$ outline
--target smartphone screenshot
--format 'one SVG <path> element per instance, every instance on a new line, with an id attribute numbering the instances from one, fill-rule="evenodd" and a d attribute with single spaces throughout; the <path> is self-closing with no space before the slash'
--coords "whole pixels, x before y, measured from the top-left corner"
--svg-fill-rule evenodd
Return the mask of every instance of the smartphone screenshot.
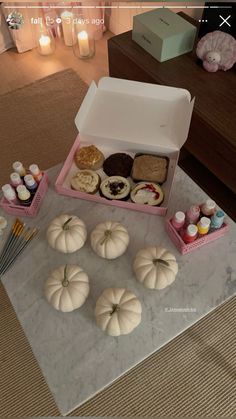
<path id="1" fill-rule="evenodd" d="M 236 416 L 235 391 L 235 369 L 236 259 L 236 1 L 72 1 L 31 1 L 0 1 L 0 343 L 0 416 L 58 417 L 203 416 Z"/>

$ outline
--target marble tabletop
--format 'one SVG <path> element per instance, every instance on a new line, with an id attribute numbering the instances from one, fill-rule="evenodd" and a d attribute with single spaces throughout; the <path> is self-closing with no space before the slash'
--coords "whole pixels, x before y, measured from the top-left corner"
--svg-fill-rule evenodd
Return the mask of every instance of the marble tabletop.
<path id="1" fill-rule="evenodd" d="M 145 358 L 168 342 L 236 293 L 236 230 L 235 223 L 229 219 L 230 231 L 223 237 L 187 255 L 181 255 L 165 232 L 163 217 L 108 206 L 58 195 L 53 187 L 61 166 L 56 166 L 49 171 L 50 187 L 39 213 L 35 219 L 25 219 L 29 225 L 40 227 L 40 234 L 10 270 L 3 276 L 2 281 L 28 340 L 60 411 L 64 415 L 70 412 Z M 82 249 L 71 255 L 62 254 L 50 248 L 46 240 L 46 230 L 49 223 L 55 216 L 63 213 L 68 213 L 78 215 L 86 224 L 89 234 L 98 223 L 107 220 L 119 221 L 127 227 L 130 235 L 130 244 L 126 253 L 116 260 L 110 261 L 102 259 L 93 253 L 88 240 Z M 127 287 L 138 296 L 142 305 L 142 322 L 130 335 L 118 337 L 108 337 L 96 325 L 94 319 L 94 309 L 96 300 L 104 288 L 111 287 Z M 65 263 L 76 263 L 86 271 L 90 279 L 91 291 L 86 303 L 78 310 L 71 313 L 58 312 L 48 304 L 43 295 L 43 285 L 52 270 Z M 132 271 L 132 262 L 137 251 L 147 245 L 161 245 L 169 249 L 176 256 L 179 266 L 179 272 L 175 281 L 172 285 L 160 291 L 148 290 L 137 282 Z M 168 213 L 187 208 L 193 203 L 204 201 L 207 196 L 181 169 L 177 167 Z M 7 216 L 9 223 L 8 230 L 14 217 Z"/>

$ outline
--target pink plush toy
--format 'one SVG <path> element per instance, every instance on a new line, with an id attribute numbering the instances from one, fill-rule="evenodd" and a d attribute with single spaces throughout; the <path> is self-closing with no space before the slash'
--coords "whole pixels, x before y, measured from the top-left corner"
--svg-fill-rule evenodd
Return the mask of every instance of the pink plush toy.
<path id="1" fill-rule="evenodd" d="M 225 71 L 233 67 L 236 62 L 236 40 L 230 35 L 226 33 L 219 31 L 215 31 L 205 35 L 198 43 L 196 51 L 197 56 L 203 61 L 203 67 L 209 72 L 215 72 L 219 69 Z"/>

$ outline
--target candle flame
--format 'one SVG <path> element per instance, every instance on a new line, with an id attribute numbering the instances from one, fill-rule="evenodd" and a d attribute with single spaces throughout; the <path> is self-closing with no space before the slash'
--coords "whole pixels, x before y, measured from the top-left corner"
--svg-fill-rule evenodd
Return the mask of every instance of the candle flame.
<path id="1" fill-rule="evenodd" d="M 48 45 L 50 42 L 50 37 L 45 35 L 41 35 L 40 39 L 39 37 L 39 42 L 41 46 L 46 45 Z"/>
<path id="2" fill-rule="evenodd" d="M 73 17 L 73 13 L 72 12 L 65 10 L 67 11 L 65 11 L 61 14 L 61 18 L 64 18 L 69 19 Z"/>
<path id="3" fill-rule="evenodd" d="M 80 32 L 79 31 L 78 37 L 81 41 L 82 40 L 88 39 L 88 35 L 86 31 L 85 30 Z"/>

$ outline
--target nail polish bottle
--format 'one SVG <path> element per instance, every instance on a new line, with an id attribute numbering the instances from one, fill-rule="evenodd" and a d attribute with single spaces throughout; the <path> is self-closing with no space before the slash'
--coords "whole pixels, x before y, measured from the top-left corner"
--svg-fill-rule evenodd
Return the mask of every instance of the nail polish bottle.
<path id="1" fill-rule="evenodd" d="M 22 178 L 20 176 L 17 172 L 13 172 L 13 174 L 12 172 L 10 176 L 11 184 L 12 186 L 16 188 L 18 186 L 22 184 L 23 184 Z"/>
<path id="2" fill-rule="evenodd" d="M 25 185 L 20 185 L 16 188 L 17 190 L 18 198 L 19 200 L 21 205 L 26 206 L 30 206 L 31 202 L 31 195 L 29 191 L 28 190 Z"/>
<path id="3" fill-rule="evenodd" d="M 171 221 L 172 224 L 174 228 L 178 231 L 182 228 L 185 222 L 185 216 L 184 212 L 180 211 L 178 211 L 178 213 L 177 211 Z"/>
<path id="4" fill-rule="evenodd" d="M 18 204 L 17 197 L 16 193 L 13 187 L 10 184 L 6 184 L 2 186 L 2 190 L 4 197 L 8 202 L 12 204 Z"/>
<path id="5" fill-rule="evenodd" d="M 201 218 L 198 223 L 197 226 L 199 235 L 202 236 L 206 235 L 208 233 L 210 226 L 211 221 L 210 218 L 206 217 L 201 217 Z"/>
<path id="6" fill-rule="evenodd" d="M 31 173 L 38 184 L 40 182 L 43 176 L 43 174 L 40 170 L 38 166 L 39 165 L 33 164 L 31 165 L 30 165 L 29 169 Z"/>
<path id="7" fill-rule="evenodd" d="M 222 227 L 224 221 L 225 215 L 225 213 L 221 210 L 219 210 L 215 212 L 211 218 L 211 222 L 210 227 L 212 229 L 218 229 Z"/>
<path id="8" fill-rule="evenodd" d="M 213 215 L 216 209 L 216 204 L 213 200 L 209 199 L 207 201 L 201 205 L 201 214 L 204 216 L 209 217 Z"/>
<path id="9" fill-rule="evenodd" d="M 199 220 L 200 214 L 200 207 L 196 205 L 192 205 L 186 213 L 186 225 L 198 223 L 196 222 Z"/>
<path id="10" fill-rule="evenodd" d="M 33 176 L 29 174 L 28 176 L 27 174 L 24 178 L 25 185 L 31 194 L 32 195 L 34 195 L 36 192 L 38 187 L 38 183 L 35 180 Z"/>
<path id="11" fill-rule="evenodd" d="M 15 162 L 14 162 L 12 166 L 14 171 L 15 172 L 19 174 L 22 179 L 26 174 L 26 170 L 21 162 L 17 161 Z"/>
<path id="12" fill-rule="evenodd" d="M 184 230 L 182 234 L 182 238 L 183 240 L 186 244 L 191 243 L 196 240 L 196 239 L 198 235 L 198 230 L 197 226 L 193 224 L 189 224 L 185 230 Z"/>

